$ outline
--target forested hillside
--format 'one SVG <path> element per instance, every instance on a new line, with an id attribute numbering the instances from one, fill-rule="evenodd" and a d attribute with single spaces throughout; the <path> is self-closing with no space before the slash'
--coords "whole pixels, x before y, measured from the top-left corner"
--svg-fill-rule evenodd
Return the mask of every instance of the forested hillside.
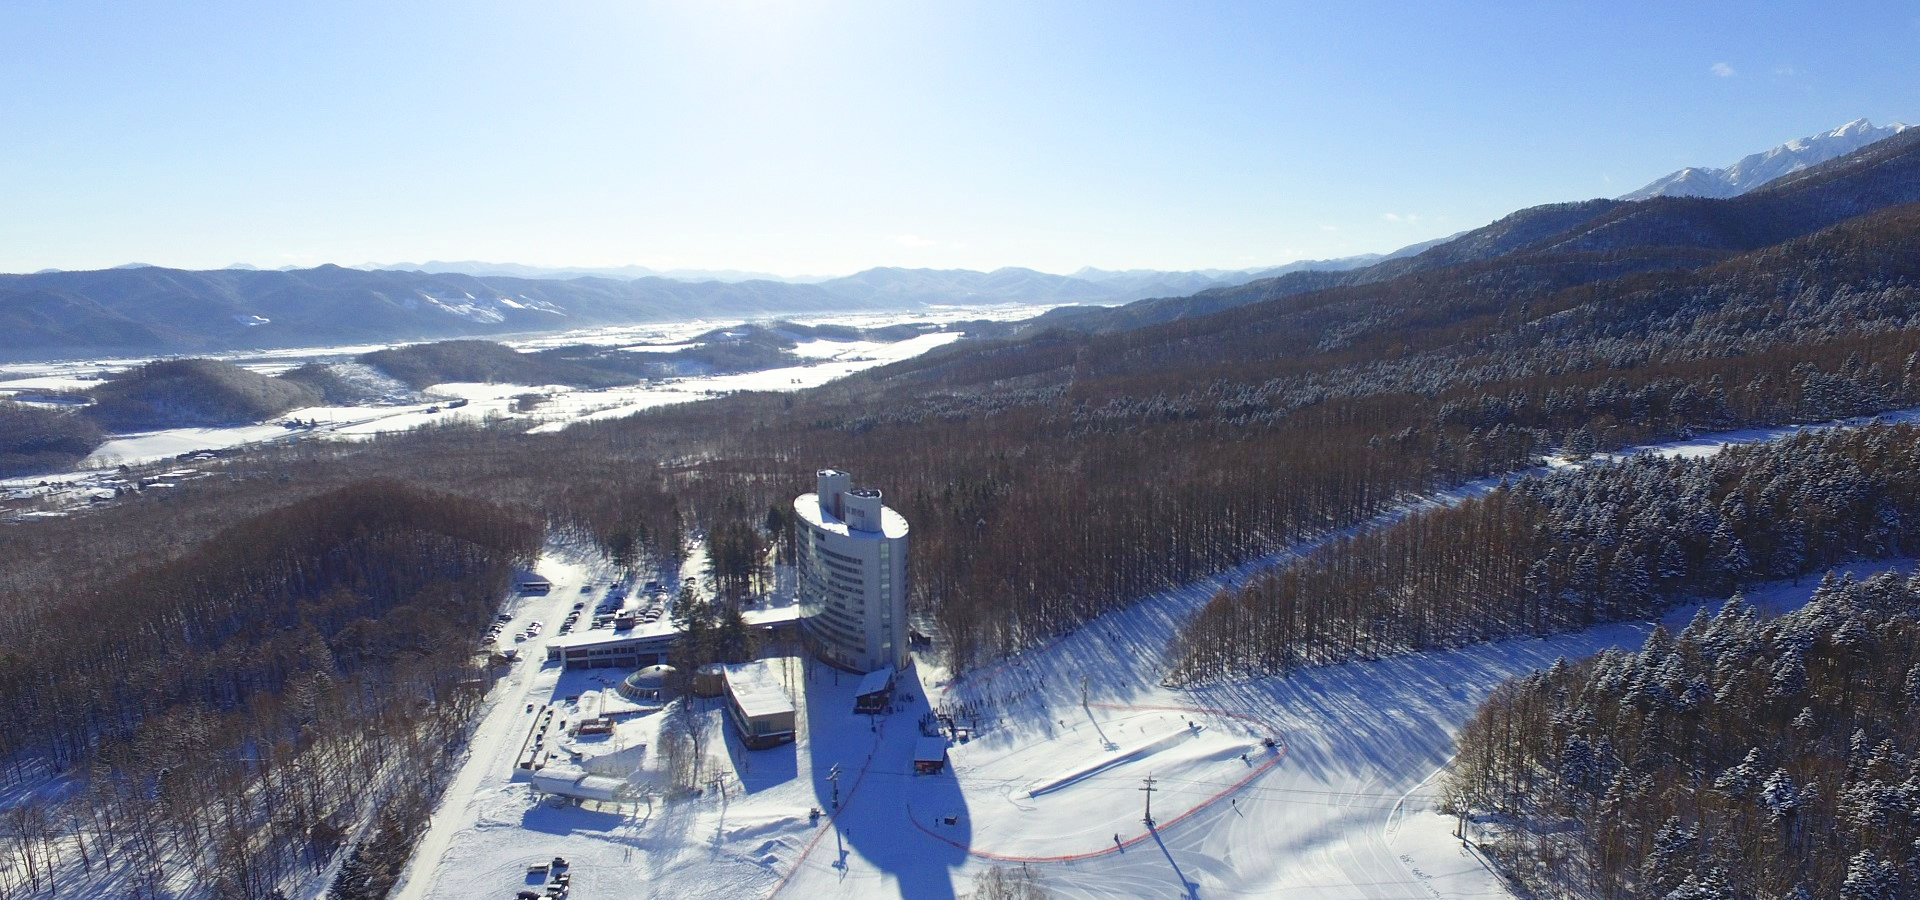
<path id="1" fill-rule="evenodd" d="M 1647 618 L 1678 599 L 1731 592 L 1751 582 L 1803 575 L 1841 561 L 1899 556 L 1920 549 L 1920 429 L 1901 426 L 1826 431 L 1748 447 L 1732 447 L 1709 459 L 1647 457 L 1526 479 L 1455 507 L 1419 513 L 1391 526 L 1342 539 L 1295 563 L 1215 598 L 1186 628 L 1170 650 L 1171 678 L 1183 682 L 1287 671 L 1297 667 L 1585 627 L 1599 622 Z"/>
<path id="2" fill-rule="evenodd" d="M 99 425 L 76 410 L 61 410 L 0 401 L 0 477 L 8 477 L 70 466 L 86 456 L 104 441 L 105 435 Z"/>
<path id="3" fill-rule="evenodd" d="M 604 387 L 633 382 L 633 376 L 545 355 L 521 353 L 496 342 L 477 340 L 460 340 L 411 345 L 369 352 L 356 358 L 358 362 L 371 366 L 416 390 L 447 382 L 498 382 L 534 385 L 563 384 L 584 387 Z"/>
<path id="4" fill-rule="evenodd" d="M 1541 896 L 1886 900 L 1920 895 L 1920 756 L 1920 581 L 1885 574 L 1860 582 L 1827 578 L 1803 609 L 1766 621 L 1736 598 L 1711 617 L 1704 611 L 1678 636 L 1656 628 L 1638 653 L 1611 651 L 1577 664 L 1563 664 L 1499 688 L 1464 730 L 1446 789 L 1450 804 L 1462 815 L 1492 815 L 1509 824 L 1489 846 L 1506 868 Z"/>
<path id="5" fill-rule="evenodd" d="M 222 361 L 207 359 L 153 361 L 113 377 L 90 392 L 94 403 L 84 413 L 110 430 L 129 431 L 187 426 L 220 425 L 257 422 L 298 407 L 318 405 L 323 399 L 319 391 L 295 381 L 262 375 Z"/>
<path id="6" fill-rule="evenodd" d="M 1920 232 L 1918 211 L 1903 207 L 1700 270 L 1619 278 L 1556 289 L 1553 271 L 1479 266 L 1250 306 L 1209 317 L 1117 334 L 1056 333 L 916 360 L 800 398 L 745 399 L 709 410 L 667 410 L 605 428 L 610 434 L 724 432 L 730 471 L 756 459 L 794 461 L 770 468 L 749 505 L 772 504 L 815 464 L 836 463 L 884 485 L 916 526 L 915 588 L 962 664 L 1038 640 L 1147 590 L 1228 564 L 1294 537 L 1359 521 L 1405 493 L 1464 477 L 1525 467 L 1538 452 L 1565 446 L 1600 449 L 1746 423 L 1810 421 L 1920 403 L 1915 262 L 1906 250 Z"/>
<path id="7" fill-rule="evenodd" d="M 489 504 L 371 480 L 321 494 L 225 526 L 165 559 L 128 559 L 116 575 L 70 570 L 64 591 L 7 597 L 8 648 L 0 656 L 0 702 L 9 712 L 0 747 L 10 774 L 84 772 L 84 788 L 60 806 L 23 801 L 8 811 L 13 828 L 3 852 L 17 864 L 0 875 L 0 888 L 45 887 L 60 834 L 77 832 L 84 861 L 120 871 L 119 881 L 152 897 L 181 872 L 212 896 L 262 896 L 291 874 L 323 866 L 369 809 L 394 801 L 392 811 L 420 815 L 485 686 L 470 649 L 508 584 L 513 566 L 531 559 L 541 535 L 532 522 Z"/>
<path id="8" fill-rule="evenodd" d="M 1106 313 L 1092 312 L 1082 319 L 1092 327 L 1137 327 L 1260 301 L 1299 295 L 1336 287 L 1383 283 L 1415 274 L 1498 260 L 1511 267 L 1550 264 L 1569 255 L 1586 255 L 1605 264 L 1612 275 L 1694 266 L 1788 240 L 1882 208 L 1920 202 L 1920 137 L 1909 130 L 1856 152 L 1779 179 L 1758 190 L 1727 200 L 1663 196 L 1639 202 L 1603 200 L 1553 204 L 1522 210 L 1415 255 L 1347 272 L 1304 272 L 1201 292 L 1193 297 L 1132 304 Z"/>

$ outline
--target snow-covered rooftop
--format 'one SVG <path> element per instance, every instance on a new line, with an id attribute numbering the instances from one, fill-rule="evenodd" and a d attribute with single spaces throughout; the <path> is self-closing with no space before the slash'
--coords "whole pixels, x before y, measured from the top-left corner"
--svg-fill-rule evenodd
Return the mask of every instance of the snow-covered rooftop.
<path id="1" fill-rule="evenodd" d="M 742 610 L 742 618 L 749 626 L 769 626 L 798 620 L 802 616 L 798 605 L 789 604 L 771 608 Z"/>
<path id="2" fill-rule="evenodd" d="M 892 680 L 895 671 L 890 667 L 866 673 L 863 677 L 856 690 L 856 696 L 864 696 L 885 690 Z"/>
<path id="3" fill-rule="evenodd" d="M 915 743 L 914 761 L 919 762 L 938 762 L 945 759 L 949 745 L 947 739 L 943 737 L 922 737 Z"/>
<path id="4" fill-rule="evenodd" d="M 751 718 L 795 712 L 795 704 L 782 685 L 777 672 L 764 660 L 725 666 L 728 689 L 744 713 Z"/>
<path id="5" fill-rule="evenodd" d="M 797 514 L 809 523 L 832 533 L 860 538 L 877 539 L 883 538 L 895 539 L 905 537 L 908 532 L 908 521 L 891 507 L 881 506 L 882 532 L 869 532 L 850 528 L 844 520 L 822 510 L 818 494 L 809 492 L 796 497 L 794 505 Z"/>
<path id="6" fill-rule="evenodd" d="M 546 643 L 548 647 L 573 648 L 612 645 L 634 641 L 671 640 L 675 634 L 674 626 L 664 617 L 652 623 L 643 623 L 627 630 L 592 629 L 553 638 Z"/>
<path id="7" fill-rule="evenodd" d="M 591 800 L 614 802 L 626 784 L 624 780 L 608 776 L 589 774 L 583 770 L 569 765 L 552 765 L 530 775 L 530 782 L 537 789 L 546 793 Z"/>

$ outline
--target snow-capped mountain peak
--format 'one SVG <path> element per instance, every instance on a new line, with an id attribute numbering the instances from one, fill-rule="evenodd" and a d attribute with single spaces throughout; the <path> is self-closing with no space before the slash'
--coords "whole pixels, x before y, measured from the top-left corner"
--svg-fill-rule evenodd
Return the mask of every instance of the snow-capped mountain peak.
<path id="1" fill-rule="evenodd" d="M 1688 167 L 1668 175 L 1618 199 L 1639 200 L 1662 196 L 1692 196 L 1724 198 L 1746 193 L 1778 178 L 1847 154 L 1906 130 L 1909 126 L 1897 123 L 1875 127 L 1871 121 L 1863 118 L 1848 122 L 1830 131 L 1796 139 L 1744 158 L 1725 168 Z"/>

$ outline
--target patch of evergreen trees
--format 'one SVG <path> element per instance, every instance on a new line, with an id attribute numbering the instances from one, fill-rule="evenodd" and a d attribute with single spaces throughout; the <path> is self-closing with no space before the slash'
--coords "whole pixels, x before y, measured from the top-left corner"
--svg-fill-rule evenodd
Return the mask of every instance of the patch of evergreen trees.
<path id="1" fill-rule="evenodd" d="M 1656 627 L 1638 652 L 1611 651 L 1507 683 L 1496 691 L 1464 729 L 1444 793 L 1452 812 L 1503 824 L 1485 844 L 1510 872 L 1542 896 L 1889 900 L 1920 895 L 1920 602 L 1920 580 L 1888 574 L 1863 580 L 1827 576 L 1805 607 L 1769 621 L 1736 597 L 1715 613 L 1703 611 L 1678 635 Z"/>

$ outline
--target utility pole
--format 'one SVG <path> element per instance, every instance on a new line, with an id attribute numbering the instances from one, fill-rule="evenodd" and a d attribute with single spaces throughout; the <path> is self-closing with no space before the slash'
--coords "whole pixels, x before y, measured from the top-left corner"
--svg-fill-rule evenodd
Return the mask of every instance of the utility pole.
<path id="1" fill-rule="evenodd" d="M 1151 793 L 1156 790 L 1154 786 L 1155 780 L 1151 775 L 1144 779 L 1144 786 L 1139 789 L 1146 793 L 1146 802 L 1143 823 L 1150 829 L 1155 825 L 1154 820 L 1151 814 Z"/>
<path id="2" fill-rule="evenodd" d="M 830 826 L 836 835 L 836 867 L 844 867 L 846 856 L 842 839 L 841 830 L 837 820 L 838 798 L 838 782 L 841 772 L 839 764 L 835 764 L 830 768 L 828 779 L 833 785 L 833 793 L 832 808 L 835 814 L 830 817 Z"/>

